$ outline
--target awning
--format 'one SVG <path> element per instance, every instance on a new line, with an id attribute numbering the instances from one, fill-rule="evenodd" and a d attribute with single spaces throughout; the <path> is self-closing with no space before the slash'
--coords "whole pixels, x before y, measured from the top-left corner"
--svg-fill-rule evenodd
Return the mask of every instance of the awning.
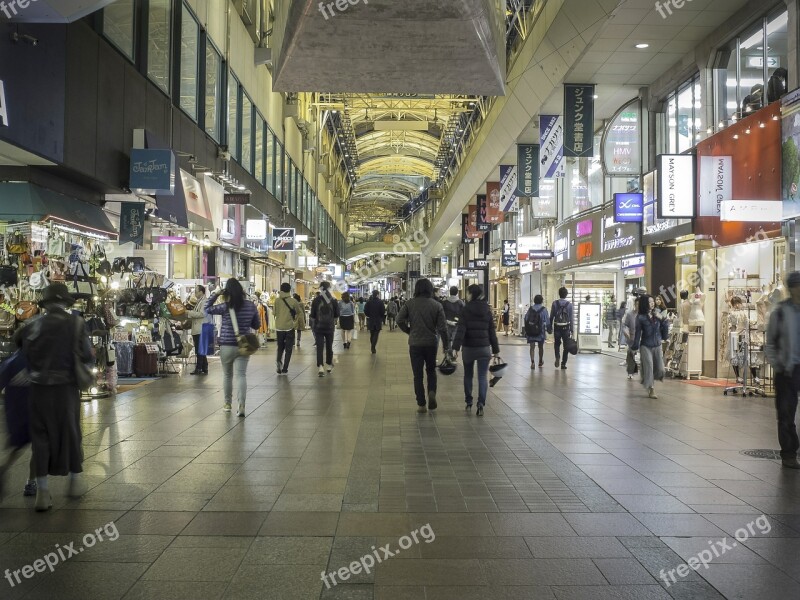
<path id="1" fill-rule="evenodd" d="M 99 206 L 87 203 L 72 197 L 61 194 L 34 184 L 23 182 L 17 183 L 5 182 L 0 184 L 0 220 L 15 222 L 57 221 L 79 230 L 116 237 L 117 233 L 104 211 Z"/>

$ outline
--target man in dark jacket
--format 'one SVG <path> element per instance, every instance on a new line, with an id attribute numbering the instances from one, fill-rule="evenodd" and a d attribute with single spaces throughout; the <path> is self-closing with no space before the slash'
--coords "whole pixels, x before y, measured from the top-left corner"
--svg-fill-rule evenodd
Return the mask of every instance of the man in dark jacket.
<path id="1" fill-rule="evenodd" d="M 553 302 L 550 313 L 550 323 L 548 329 L 548 333 L 554 334 L 555 350 L 555 365 L 557 369 L 560 365 L 562 370 L 565 370 L 569 354 L 566 349 L 566 341 L 572 337 L 573 333 L 573 306 L 571 302 L 566 299 L 569 293 L 566 287 L 559 288 L 559 299 Z M 562 341 L 565 345 L 563 357 L 561 355 L 561 349 Z"/>
<path id="2" fill-rule="evenodd" d="M 459 288 L 456 286 L 452 286 L 449 291 L 449 296 L 442 301 L 448 330 L 448 334 L 449 346 L 444 345 L 443 350 L 446 354 L 452 352 L 452 346 L 461 313 L 465 304 L 459 297 Z M 443 338 L 443 345 L 445 341 Z"/>
<path id="3" fill-rule="evenodd" d="M 320 285 L 320 292 L 313 302 L 311 308 L 310 317 L 313 321 L 313 331 L 316 340 L 318 375 L 324 378 L 325 372 L 323 365 L 323 348 L 326 355 L 327 372 L 331 373 L 333 369 L 333 339 L 336 320 L 339 316 L 339 304 L 332 296 L 329 290 L 331 285 L 329 281 L 323 281 Z"/>
<path id="4" fill-rule="evenodd" d="M 436 366 L 437 344 L 437 331 L 443 340 L 448 340 L 447 326 L 442 305 L 434 297 L 433 284 L 427 279 L 419 279 L 415 287 L 415 296 L 401 307 L 397 321 L 400 328 L 409 335 L 409 350 L 414 378 L 414 383 L 418 412 L 423 413 L 427 411 L 423 375 L 423 370 L 427 371 L 428 389 L 428 407 L 431 411 L 437 408 L 436 395 L 437 387 Z"/>
<path id="5" fill-rule="evenodd" d="M 382 329 L 383 322 L 386 311 L 384 304 L 379 297 L 379 290 L 374 290 L 370 299 L 366 303 L 364 311 L 367 319 L 367 325 L 370 332 L 371 352 L 375 354 L 379 335 Z"/>

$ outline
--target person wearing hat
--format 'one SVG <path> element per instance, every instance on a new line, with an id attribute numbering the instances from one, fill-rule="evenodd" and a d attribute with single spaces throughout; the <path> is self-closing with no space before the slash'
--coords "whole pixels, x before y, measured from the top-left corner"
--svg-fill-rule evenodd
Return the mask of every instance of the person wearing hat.
<path id="1" fill-rule="evenodd" d="M 790 297 L 779 304 L 770 316 L 766 334 L 765 355 L 774 370 L 775 376 L 776 407 L 778 426 L 778 437 L 781 449 L 782 466 L 792 469 L 800 469 L 800 464 L 797 459 L 797 453 L 800 448 L 795 422 L 800 386 L 800 272 L 794 271 L 788 275 L 786 282 Z"/>
<path id="2" fill-rule="evenodd" d="M 83 319 L 72 315 L 68 310 L 75 302 L 64 283 L 53 283 L 46 287 L 39 305 L 46 312 L 31 320 L 15 334 L 15 340 L 27 361 L 30 380 L 30 427 L 37 486 L 35 507 L 36 511 L 47 511 L 52 505 L 47 475 L 70 476 L 68 495 L 72 497 L 82 496 L 87 488 L 81 476 L 83 455 L 80 419 L 80 392 L 75 369 L 76 359 L 84 363 L 92 362 L 92 354 Z"/>

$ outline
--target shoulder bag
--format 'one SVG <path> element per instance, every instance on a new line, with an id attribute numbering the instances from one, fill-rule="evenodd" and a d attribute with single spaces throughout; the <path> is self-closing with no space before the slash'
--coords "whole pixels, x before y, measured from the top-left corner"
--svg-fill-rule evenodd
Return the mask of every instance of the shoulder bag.
<path id="1" fill-rule="evenodd" d="M 232 324 L 237 341 L 239 354 L 241 356 L 250 356 L 256 352 L 260 346 L 257 335 L 251 333 L 242 335 L 241 335 L 235 310 L 231 307 L 229 307 L 229 312 Z"/>

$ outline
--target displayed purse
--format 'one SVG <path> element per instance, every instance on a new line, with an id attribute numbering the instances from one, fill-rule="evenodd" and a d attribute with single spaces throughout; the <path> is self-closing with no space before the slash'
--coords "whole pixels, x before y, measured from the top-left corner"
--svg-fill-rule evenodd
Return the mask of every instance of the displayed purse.
<path id="1" fill-rule="evenodd" d="M 130 273 L 137 273 L 141 272 L 145 270 L 145 259 L 142 257 L 127 257 L 125 265 L 125 270 Z"/>
<path id="2" fill-rule="evenodd" d="M 185 305 L 177 298 L 172 298 L 166 302 L 166 305 L 170 314 L 170 318 L 173 319 L 180 320 L 186 318 L 187 312 Z"/>
<path id="3" fill-rule="evenodd" d="M 124 316 L 132 318 L 145 319 L 153 318 L 153 309 L 149 304 L 143 303 L 136 303 L 128 305 L 124 305 Z"/>
<path id="4" fill-rule="evenodd" d="M 72 265 L 72 271 L 68 287 L 73 296 L 77 298 L 90 298 L 95 296 L 96 283 L 96 279 L 89 275 L 84 262 L 77 262 Z"/>
<path id="5" fill-rule="evenodd" d="M 65 244 L 63 239 L 56 233 L 51 232 L 48 238 L 47 245 L 47 255 L 54 257 L 65 257 Z"/>
<path id="6" fill-rule="evenodd" d="M 21 231 L 14 231 L 9 237 L 6 243 L 6 248 L 9 254 L 21 255 L 29 253 L 29 244 L 27 239 Z"/>
<path id="7" fill-rule="evenodd" d="M 126 269 L 126 259 L 121 257 L 116 257 L 111 266 L 112 272 L 119 274 L 124 273 Z"/>
<path id="8" fill-rule="evenodd" d="M 257 336 L 252 333 L 241 335 L 236 314 L 234 308 L 229 308 L 229 312 L 237 342 L 238 348 L 238 352 L 240 356 L 250 356 L 259 350 L 260 344 Z"/>
<path id="9" fill-rule="evenodd" d="M 30 276 L 29 281 L 30 288 L 37 291 L 42 290 L 48 286 L 49 282 L 44 271 L 37 271 Z"/>
<path id="10" fill-rule="evenodd" d="M 39 307 L 35 302 L 29 301 L 20 301 L 17 305 L 15 312 L 15 317 L 18 321 L 22 322 L 27 320 L 39 313 Z"/>
<path id="11" fill-rule="evenodd" d="M 18 281 L 18 270 L 16 267 L 9 265 L 0 265 L 0 285 L 7 286 L 12 286 L 17 285 Z"/>
<path id="12" fill-rule="evenodd" d="M 132 304 L 138 302 L 138 291 L 134 289 L 128 288 L 120 291 L 119 299 L 119 303 L 124 304 Z"/>

